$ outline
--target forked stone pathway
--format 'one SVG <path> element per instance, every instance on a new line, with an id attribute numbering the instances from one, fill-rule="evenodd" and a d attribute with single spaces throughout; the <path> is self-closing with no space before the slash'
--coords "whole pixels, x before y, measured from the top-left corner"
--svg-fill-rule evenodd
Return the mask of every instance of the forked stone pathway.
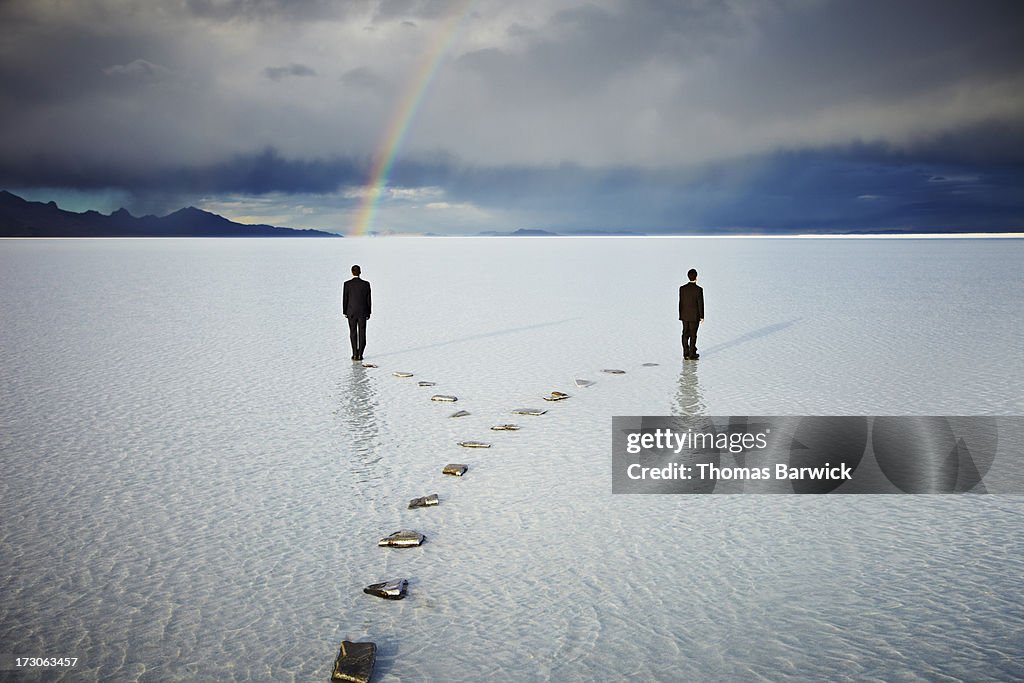
<path id="1" fill-rule="evenodd" d="M 376 655 L 376 644 L 372 642 L 353 642 L 344 640 L 341 644 L 332 675 L 332 681 L 347 681 L 355 683 L 368 683 L 373 673 Z M 389 600 L 402 600 L 407 594 L 408 582 L 407 578 L 395 578 L 366 586 L 362 592 Z M 393 548 L 420 547 L 426 540 L 426 536 L 414 530 L 401 529 L 378 541 L 378 546 Z M 437 506 L 440 501 L 437 493 L 413 499 L 408 504 L 409 509 Z M 442 469 L 442 475 L 462 477 L 468 470 L 468 465 L 460 463 L 448 463 Z M 546 414 L 548 410 L 537 408 L 518 408 L 511 411 L 515 415 L 538 416 Z M 491 443 L 474 440 L 457 441 L 458 446 L 468 448 L 491 448 Z M 545 401 L 554 402 L 569 399 L 571 395 L 558 391 L 553 391 L 542 397 Z M 505 423 L 492 426 L 493 431 L 517 431 L 521 428 L 516 424 Z M 457 396 L 437 394 L 431 397 L 431 401 L 458 402 Z M 393 371 L 393 377 L 405 379 L 414 377 L 414 373 L 407 371 Z M 595 382 L 587 379 L 576 379 L 575 384 L 581 388 L 594 386 Z M 603 373 L 614 375 L 627 374 L 623 369 L 602 369 Z M 419 387 L 436 387 L 436 381 L 417 381 Z M 467 410 L 459 410 L 448 417 L 460 417 L 470 415 Z M 368 369 L 376 369 L 378 365 L 367 362 L 361 366 Z M 641 367 L 653 367 L 659 364 L 646 361 Z"/>

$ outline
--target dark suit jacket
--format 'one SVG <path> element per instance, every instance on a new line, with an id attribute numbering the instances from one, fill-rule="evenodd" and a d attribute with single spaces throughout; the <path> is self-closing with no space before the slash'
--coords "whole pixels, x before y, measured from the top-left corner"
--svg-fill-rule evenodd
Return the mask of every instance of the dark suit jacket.
<path id="1" fill-rule="evenodd" d="M 689 282 L 679 288 L 679 319 L 683 321 L 694 322 L 704 319 L 704 307 L 703 292 L 702 288 L 693 282 Z"/>
<path id="2" fill-rule="evenodd" d="M 343 313 L 346 317 L 369 318 L 371 314 L 371 291 L 370 284 L 358 277 L 354 277 L 344 283 L 343 292 Z"/>

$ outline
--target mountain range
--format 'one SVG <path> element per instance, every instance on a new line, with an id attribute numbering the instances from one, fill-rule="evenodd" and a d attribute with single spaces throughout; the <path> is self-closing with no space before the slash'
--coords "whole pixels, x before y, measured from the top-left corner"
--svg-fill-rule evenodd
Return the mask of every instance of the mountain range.
<path id="1" fill-rule="evenodd" d="M 150 215 L 135 217 L 122 207 L 108 216 L 93 210 L 77 213 L 60 209 L 54 201 L 45 203 L 28 201 L 8 191 L 0 191 L 0 237 L 341 237 L 335 233 L 309 229 L 301 230 L 260 224 L 254 225 L 237 223 L 221 216 L 190 206 L 161 217 Z"/>

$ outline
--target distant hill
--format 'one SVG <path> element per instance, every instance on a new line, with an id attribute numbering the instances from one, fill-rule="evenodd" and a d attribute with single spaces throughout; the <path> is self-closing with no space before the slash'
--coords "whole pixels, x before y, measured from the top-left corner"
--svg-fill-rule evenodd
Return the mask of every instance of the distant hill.
<path id="1" fill-rule="evenodd" d="M 570 236 L 646 236 L 646 233 L 627 230 L 607 230 L 585 229 L 583 230 L 575 230 L 564 233 Z"/>
<path id="2" fill-rule="evenodd" d="M 595 230 L 591 229 L 575 230 L 560 233 L 541 229 L 528 229 L 523 228 L 513 231 L 486 231 L 478 233 L 478 236 L 526 236 L 530 237 L 541 236 L 645 236 L 645 233 L 625 230 Z"/>
<path id="3" fill-rule="evenodd" d="M 108 216 L 95 211 L 76 213 L 60 209 L 55 202 L 31 202 L 6 191 L 0 191 L 0 237 L 341 237 L 335 233 L 313 230 L 300 230 L 263 225 L 251 225 L 236 223 L 218 215 L 191 206 L 162 217 L 152 216 L 135 217 L 122 207 Z"/>
<path id="4" fill-rule="evenodd" d="M 492 231 L 486 231 L 478 233 L 478 236 L 527 236 L 531 237 L 542 236 L 558 236 L 558 233 L 548 231 L 539 229 L 519 229 L 510 232 Z"/>

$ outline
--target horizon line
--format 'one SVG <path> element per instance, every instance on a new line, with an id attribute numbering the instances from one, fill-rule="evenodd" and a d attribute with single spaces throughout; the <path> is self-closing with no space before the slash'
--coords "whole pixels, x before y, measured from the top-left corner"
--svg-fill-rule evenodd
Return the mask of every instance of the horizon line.
<path id="1" fill-rule="evenodd" d="M 763 234 L 709 234 L 617 235 L 445 235 L 403 234 L 377 235 L 346 235 L 342 233 L 332 233 L 350 239 L 418 238 L 518 239 L 528 238 L 547 239 L 704 239 L 1024 239 L 1024 232 L 1008 232 L 1004 233 L 984 232 L 964 233 L 935 233 L 821 234 L 810 233 L 769 235 Z M 172 240 L 176 239 L 231 240 L 253 239 L 266 240 L 293 239 L 309 240 L 309 237 L 275 236 L 95 236 L 44 236 L 14 237 L 0 236 L 0 240 Z"/>

